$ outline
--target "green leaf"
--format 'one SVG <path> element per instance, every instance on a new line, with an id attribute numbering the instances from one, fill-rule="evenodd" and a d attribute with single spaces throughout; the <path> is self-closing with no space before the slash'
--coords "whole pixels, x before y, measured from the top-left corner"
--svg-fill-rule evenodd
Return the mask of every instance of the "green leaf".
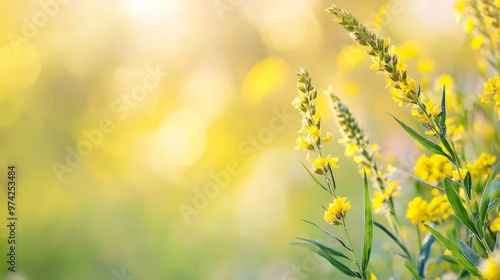
<path id="1" fill-rule="evenodd" d="M 336 268 L 343 273 L 348 276 L 354 278 L 358 278 L 362 279 L 360 273 L 351 269 L 346 265 L 336 259 L 335 258 L 324 251 L 320 249 L 309 243 L 297 242 L 291 242 L 290 245 L 301 247 L 313 252 L 319 255 L 325 259 Z"/>
<path id="2" fill-rule="evenodd" d="M 330 193 L 331 193 L 331 190 L 327 189 L 312 173 L 303 163 L 299 161 L 302 166 L 306 171 L 308 174 L 314 181 L 315 182 L 326 191 Z"/>
<path id="3" fill-rule="evenodd" d="M 328 254 L 344 258 L 352 262 L 354 262 L 353 260 L 341 252 L 322 243 L 316 240 L 308 238 L 298 237 L 294 237 L 297 239 L 308 242 L 316 246 L 323 251 L 327 252 Z"/>
<path id="4" fill-rule="evenodd" d="M 467 260 L 463 255 L 459 247 L 453 242 L 437 231 L 433 228 L 428 225 L 424 225 L 445 247 L 447 249 L 455 256 L 461 265 L 474 276 L 479 277 L 479 273 L 478 269 Z"/>
<path id="5" fill-rule="evenodd" d="M 445 178 L 444 181 L 446 194 L 452 208 L 455 213 L 456 217 L 468 228 L 475 234 L 480 237 L 483 237 L 479 233 L 474 223 L 471 219 L 461 200 L 456 187 L 459 187 L 456 185 L 454 186 L 452 182 L 449 178 Z"/>
<path id="6" fill-rule="evenodd" d="M 471 199 L 472 187 L 472 181 L 471 176 L 469 171 L 468 170 L 464 179 L 465 192 L 468 198 Z"/>
<path id="7" fill-rule="evenodd" d="M 420 251 L 418 261 L 417 267 L 418 269 L 418 274 L 420 277 L 425 278 L 426 266 L 427 262 L 429 258 L 432 246 L 436 240 L 436 238 L 430 233 L 428 233 L 424 239 L 423 241 L 423 245 Z"/>
<path id="8" fill-rule="evenodd" d="M 441 255 L 436 259 L 439 261 L 444 261 L 449 263 L 453 265 L 459 265 L 458 259 L 453 256 L 449 255 Z"/>
<path id="9" fill-rule="evenodd" d="M 446 107 L 446 96 L 445 98 L 446 93 L 445 86 L 443 86 L 442 96 L 441 105 L 441 111 L 439 115 L 438 122 L 439 125 L 441 130 L 442 135 L 446 135 L 446 120 L 447 116 Z"/>
<path id="10" fill-rule="evenodd" d="M 461 240 L 457 239 L 457 244 L 465 258 L 472 264 L 475 266 L 478 266 L 481 262 L 482 258 L 471 249 L 466 243 Z"/>
<path id="11" fill-rule="evenodd" d="M 400 173 L 406 177 L 406 176 L 411 177 L 415 180 L 425 185 L 439 190 L 443 192 L 444 192 L 444 190 L 443 188 L 430 183 L 422 179 L 417 177 L 411 173 L 404 170 L 402 170 L 398 169 L 398 173 Z"/>
<path id="12" fill-rule="evenodd" d="M 424 147 L 435 154 L 438 154 L 446 157 L 451 161 L 452 161 L 451 157 L 443 151 L 443 149 L 438 145 L 434 143 L 422 136 L 392 115 L 391 115 L 403 128 L 409 135 Z"/>
<path id="13" fill-rule="evenodd" d="M 406 256 L 402 256 L 405 257 L 403 258 L 410 259 L 409 253 L 405 248 L 405 247 L 398 238 L 394 235 L 385 227 L 381 224 L 377 222 L 374 222 L 374 225 L 380 229 L 390 237 L 405 253 Z"/>
<path id="14" fill-rule="evenodd" d="M 491 211 L 492 210 L 493 210 L 499 206 L 500 206 L 500 198 L 496 198 L 496 199 L 490 202 L 488 206 L 487 212 Z"/>
<path id="15" fill-rule="evenodd" d="M 308 223 L 317 227 L 325 233 L 330 236 L 336 239 L 343 247 L 352 252 L 354 251 L 349 247 L 339 238 L 335 235 L 330 232 L 322 227 L 312 222 L 306 220 L 302 220 L 307 223 Z"/>
<path id="16" fill-rule="evenodd" d="M 487 212 L 489 203 L 490 203 L 491 198 L 497 189 L 493 187 L 496 185 L 494 183 L 498 174 L 500 173 L 500 162 L 498 162 L 489 177 L 484 190 L 480 205 L 479 212 L 479 220 L 478 220 L 481 231 L 484 232 L 484 225 Z"/>
<path id="17" fill-rule="evenodd" d="M 364 176 L 364 191 L 365 213 L 365 225 L 364 244 L 363 248 L 362 269 L 361 273 L 366 277 L 366 273 L 371 253 L 373 241 L 373 215 L 370 195 L 369 190 L 367 177 L 365 171 Z"/>
<path id="18" fill-rule="evenodd" d="M 424 280 L 424 278 L 422 278 L 419 276 L 417 272 L 412 266 L 409 262 L 404 262 L 403 264 L 410 272 L 416 280 Z"/>

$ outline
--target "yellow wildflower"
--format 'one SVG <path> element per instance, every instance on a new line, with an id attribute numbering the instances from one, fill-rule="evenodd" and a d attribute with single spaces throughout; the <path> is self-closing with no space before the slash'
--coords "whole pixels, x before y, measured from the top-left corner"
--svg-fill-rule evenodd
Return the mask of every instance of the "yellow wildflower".
<path id="1" fill-rule="evenodd" d="M 488 280 L 496 280 L 500 279 L 500 257 L 498 253 L 494 253 L 493 257 L 483 260 L 479 267 L 481 273 L 484 278 Z"/>
<path id="2" fill-rule="evenodd" d="M 308 131 L 308 135 L 313 138 L 318 138 L 320 134 L 320 130 L 316 125 L 312 125 L 312 127 L 311 125 Z"/>
<path id="3" fill-rule="evenodd" d="M 460 180 L 461 178 L 464 179 L 468 171 L 466 168 L 462 169 L 462 168 L 457 169 L 459 170 L 454 170 L 452 174 L 453 174 L 453 180 L 456 181 Z"/>
<path id="4" fill-rule="evenodd" d="M 298 150 L 303 149 L 307 149 L 311 150 L 314 149 L 314 148 L 311 141 L 307 138 L 303 136 L 299 136 L 296 141 L 295 149 Z"/>
<path id="5" fill-rule="evenodd" d="M 490 230 L 494 232 L 496 232 L 500 231 L 500 214 L 499 212 L 499 217 L 498 217 L 494 220 L 490 226 Z"/>
<path id="6" fill-rule="evenodd" d="M 325 143 L 330 141 L 332 137 L 332 134 L 329 132 L 327 132 L 325 137 L 322 137 L 322 141 L 325 142 Z"/>
<path id="7" fill-rule="evenodd" d="M 434 154 L 429 157 L 425 155 L 421 155 L 417 160 L 417 162 L 414 167 L 414 175 L 432 184 L 442 181 L 446 177 L 452 175 L 453 167 L 451 163 L 443 156 Z"/>
<path id="8" fill-rule="evenodd" d="M 324 216 L 324 220 L 329 223 L 332 224 L 337 225 L 342 224 L 344 217 L 345 219 L 346 213 L 349 209 L 350 211 L 351 206 L 350 201 L 347 201 L 347 197 L 338 197 L 334 199 L 333 203 L 330 203 L 328 209 L 325 211 Z"/>

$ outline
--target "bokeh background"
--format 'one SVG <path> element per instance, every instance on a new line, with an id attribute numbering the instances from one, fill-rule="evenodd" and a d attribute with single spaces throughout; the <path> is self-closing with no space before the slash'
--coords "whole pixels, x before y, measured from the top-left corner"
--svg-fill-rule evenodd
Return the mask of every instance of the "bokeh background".
<path id="1" fill-rule="evenodd" d="M 18 181 L 17 206 L 17 273 L 8 273 L 6 264 L 7 236 L 6 226 L 0 226 L 0 276 L 9 280 L 47 279 L 344 279 L 325 262 L 316 260 L 310 252 L 288 245 L 295 235 L 326 239 L 319 231 L 300 221 L 306 219 L 322 224 L 323 208 L 330 200 L 308 177 L 300 165 L 306 153 L 293 150 L 301 119 L 289 104 L 296 94 L 295 73 L 302 65 L 309 70 L 317 87 L 321 90 L 333 85 L 334 90 L 354 111 L 370 138 L 381 146 L 385 161 L 409 170 L 418 156 L 413 143 L 393 122 L 386 111 L 411 122 L 408 111 L 392 102 L 383 77 L 368 69 L 371 62 L 325 11 L 331 2 L 316 0 L 219 0 L 112 0 L 108 1 L 52 0 L 2 1 L 0 12 L 0 166 L 2 193 L 0 203 L 1 223 L 6 223 L 6 195 L 7 165 L 16 164 Z M 471 94 L 479 91 L 481 85 L 474 73 L 481 56 L 471 51 L 469 39 L 453 13 L 453 1 L 407 0 L 348 1 L 338 0 L 336 4 L 346 8 L 364 22 L 391 39 L 407 62 L 410 72 L 432 91 L 434 82 L 444 73 L 454 74 L 456 86 Z M 333 140 L 327 149 L 340 158 L 337 174 L 339 191 L 352 199 L 353 237 L 360 245 L 363 233 L 356 217 L 362 217 L 362 183 L 354 164 L 343 156 L 343 148 Z M 394 249 L 388 241 L 376 243 L 373 270 L 383 280 L 392 272 L 391 263 L 401 263 L 390 254 Z M 338 137 L 325 96 L 320 96 L 317 103 L 324 116 L 324 127 Z M 404 215 L 405 200 L 413 190 L 403 189 L 400 212 Z"/>

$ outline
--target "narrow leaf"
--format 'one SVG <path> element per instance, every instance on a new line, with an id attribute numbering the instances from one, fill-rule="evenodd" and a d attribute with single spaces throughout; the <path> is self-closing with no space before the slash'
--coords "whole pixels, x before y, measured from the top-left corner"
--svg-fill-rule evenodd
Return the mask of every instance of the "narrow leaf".
<path id="1" fill-rule="evenodd" d="M 428 225 L 424 225 L 445 247 L 446 248 L 456 257 L 461 265 L 466 269 L 474 276 L 479 276 L 479 272 L 477 268 L 473 265 L 465 258 L 461 252 L 460 248 L 453 242 L 437 231 L 433 228 Z"/>
<path id="2" fill-rule="evenodd" d="M 395 236 L 385 227 L 381 224 L 377 222 L 374 222 L 374 225 L 380 229 L 387 235 L 402 249 L 406 256 L 403 256 L 407 259 L 410 259 L 409 252 L 407 252 L 407 251 L 403 245 L 396 236 Z"/>
<path id="3" fill-rule="evenodd" d="M 373 215 L 371 201 L 366 173 L 364 175 L 364 185 L 365 219 L 365 228 L 364 241 L 363 252 L 362 265 L 362 269 L 361 273 L 366 277 L 366 273 L 371 254 L 373 239 Z"/>
<path id="4" fill-rule="evenodd" d="M 430 233 L 428 233 L 424 239 L 423 241 L 423 245 L 420 251 L 419 255 L 417 269 L 418 267 L 418 275 L 423 278 L 425 278 L 426 266 L 427 262 L 429 258 L 432 246 L 436 240 L 436 238 Z"/>
<path id="5" fill-rule="evenodd" d="M 478 219 L 480 229 L 484 232 L 484 229 L 483 229 L 487 212 L 489 203 L 490 203 L 491 198 L 497 189 L 493 187 L 496 185 L 494 183 L 498 174 L 500 174 L 500 162 L 498 162 L 489 177 L 484 190 L 480 205 L 479 214 L 479 221 Z"/>
<path id="6" fill-rule="evenodd" d="M 361 280 L 361 276 L 358 272 L 351 269 L 346 265 L 336 259 L 335 258 L 324 251 L 316 247 L 309 243 L 297 242 L 292 242 L 291 245 L 301 247 L 306 249 L 319 255 L 325 259 L 336 268 L 347 276 L 355 278 L 360 278 Z"/>
<path id="7" fill-rule="evenodd" d="M 317 227 L 325 233 L 330 236 L 336 239 L 343 247 L 352 252 L 354 251 L 349 247 L 339 238 L 335 235 L 330 232 L 322 227 L 312 222 L 306 220 L 302 220 L 307 223 L 308 223 Z"/>
<path id="8" fill-rule="evenodd" d="M 426 138 L 417 133 L 417 132 L 399 120 L 395 117 L 391 115 L 402 127 L 409 135 L 424 147 L 435 154 L 443 155 L 444 156 L 451 160 L 452 160 L 448 154 L 446 154 L 440 146 L 432 142 Z"/>
<path id="9" fill-rule="evenodd" d="M 446 93 L 445 86 L 443 86 L 442 96 L 441 105 L 441 110 L 439 120 L 439 125 L 444 136 L 445 134 L 446 136 L 446 120 L 447 116 L 446 107 L 446 96 L 445 98 Z"/>
<path id="10" fill-rule="evenodd" d="M 308 242 L 316 246 L 323 251 L 327 252 L 328 254 L 344 258 L 352 262 L 354 262 L 353 260 L 341 252 L 322 243 L 316 240 L 308 238 L 298 237 L 294 237 L 297 239 Z"/>
<path id="11" fill-rule="evenodd" d="M 464 180 L 465 192 L 466 193 L 468 198 L 471 199 L 472 187 L 472 181 L 471 176 L 469 171 L 467 171 L 466 175 Z"/>
<path id="12" fill-rule="evenodd" d="M 410 272 L 416 280 L 424 280 L 424 278 L 422 278 L 419 276 L 417 272 L 412 266 L 409 262 L 404 262 L 403 264 Z"/>
<path id="13" fill-rule="evenodd" d="M 449 178 L 445 178 L 444 181 L 446 194 L 451 206 L 454 211 L 457 218 L 475 234 L 480 237 L 481 237 L 469 215 L 462 202 L 457 190 L 453 185 L 453 184 Z"/>
<path id="14" fill-rule="evenodd" d="M 496 199 L 490 202 L 488 206 L 487 212 L 491 211 L 492 210 L 493 210 L 499 206 L 500 206 L 500 198 L 496 198 Z"/>
<path id="15" fill-rule="evenodd" d="M 466 243 L 461 240 L 457 239 L 457 244 L 464 256 L 469 262 L 475 266 L 478 266 L 480 263 L 482 259 L 479 255 L 474 252 Z"/>
<path id="16" fill-rule="evenodd" d="M 304 169 L 305 169 L 308 174 L 314 181 L 315 182 L 326 191 L 330 193 L 332 193 L 319 181 L 305 165 L 301 162 L 300 163 Z"/>

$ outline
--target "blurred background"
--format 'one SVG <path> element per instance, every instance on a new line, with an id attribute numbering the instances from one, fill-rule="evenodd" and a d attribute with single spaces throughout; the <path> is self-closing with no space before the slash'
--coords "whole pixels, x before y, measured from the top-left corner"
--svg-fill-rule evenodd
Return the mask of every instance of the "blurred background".
<path id="1" fill-rule="evenodd" d="M 313 183 L 299 164 L 306 152 L 293 150 L 301 119 L 289 104 L 296 94 L 296 71 L 302 66 L 308 68 L 319 91 L 330 86 L 352 108 L 371 140 L 381 146 L 385 161 L 409 170 L 419 154 L 414 152 L 415 145 L 392 120 L 386 111 L 412 123 L 406 109 L 392 102 L 384 78 L 368 68 L 371 62 L 325 11 L 331 2 L 315 0 L 262 1 L 258 0 L 114 0 L 108 1 L 48 0 L 32 1 L 2 1 L 0 12 L 0 167 L 2 186 L 6 195 L 7 165 L 15 165 L 17 170 L 17 273 L 8 273 L 5 253 L 8 247 L 6 225 L 0 228 L 1 265 L 0 276 L 9 280 L 43 279 L 344 279 L 325 262 L 316 258 L 309 252 L 289 245 L 295 235 L 327 240 L 323 233 L 300 220 L 305 219 L 324 225 L 322 205 L 329 204 L 329 197 Z M 470 49 L 470 41 L 453 13 L 453 1 L 405 0 L 350 1 L 340 0 L 334 3 L 345 8 L 399 46 L 398 51 L 405 59 L 412 75 L 432 91 L 432 85 L 444 73 L 454 74 L 456 86 L 471 93 L 480 92 L 480 84 L 474 70 L 481 61 Z M 351 198 L 355 244 L 361 244 L 363 231 L 354 217 L 362 217 L 362 183 L 354 163 L 343 156 L 343 148 L 333 140 L 325 149 L 340 157 L 337 173 L 339 192 Z M 393 245 L 389 241 L 376 243 L 373 270 L 381 280 L 393 273 L 390 263 L 401 263 L 392 257 Z M 325 97 L 319 96 L 318 105 L 323 112 L 324 128 L 339 137 Z M 0 204 L 1 221 L 7 223 L 7 199 L 2 193 Z M 404 216 L 405 200 L 411 190 L 403 190 L 401 212 Z"/>

